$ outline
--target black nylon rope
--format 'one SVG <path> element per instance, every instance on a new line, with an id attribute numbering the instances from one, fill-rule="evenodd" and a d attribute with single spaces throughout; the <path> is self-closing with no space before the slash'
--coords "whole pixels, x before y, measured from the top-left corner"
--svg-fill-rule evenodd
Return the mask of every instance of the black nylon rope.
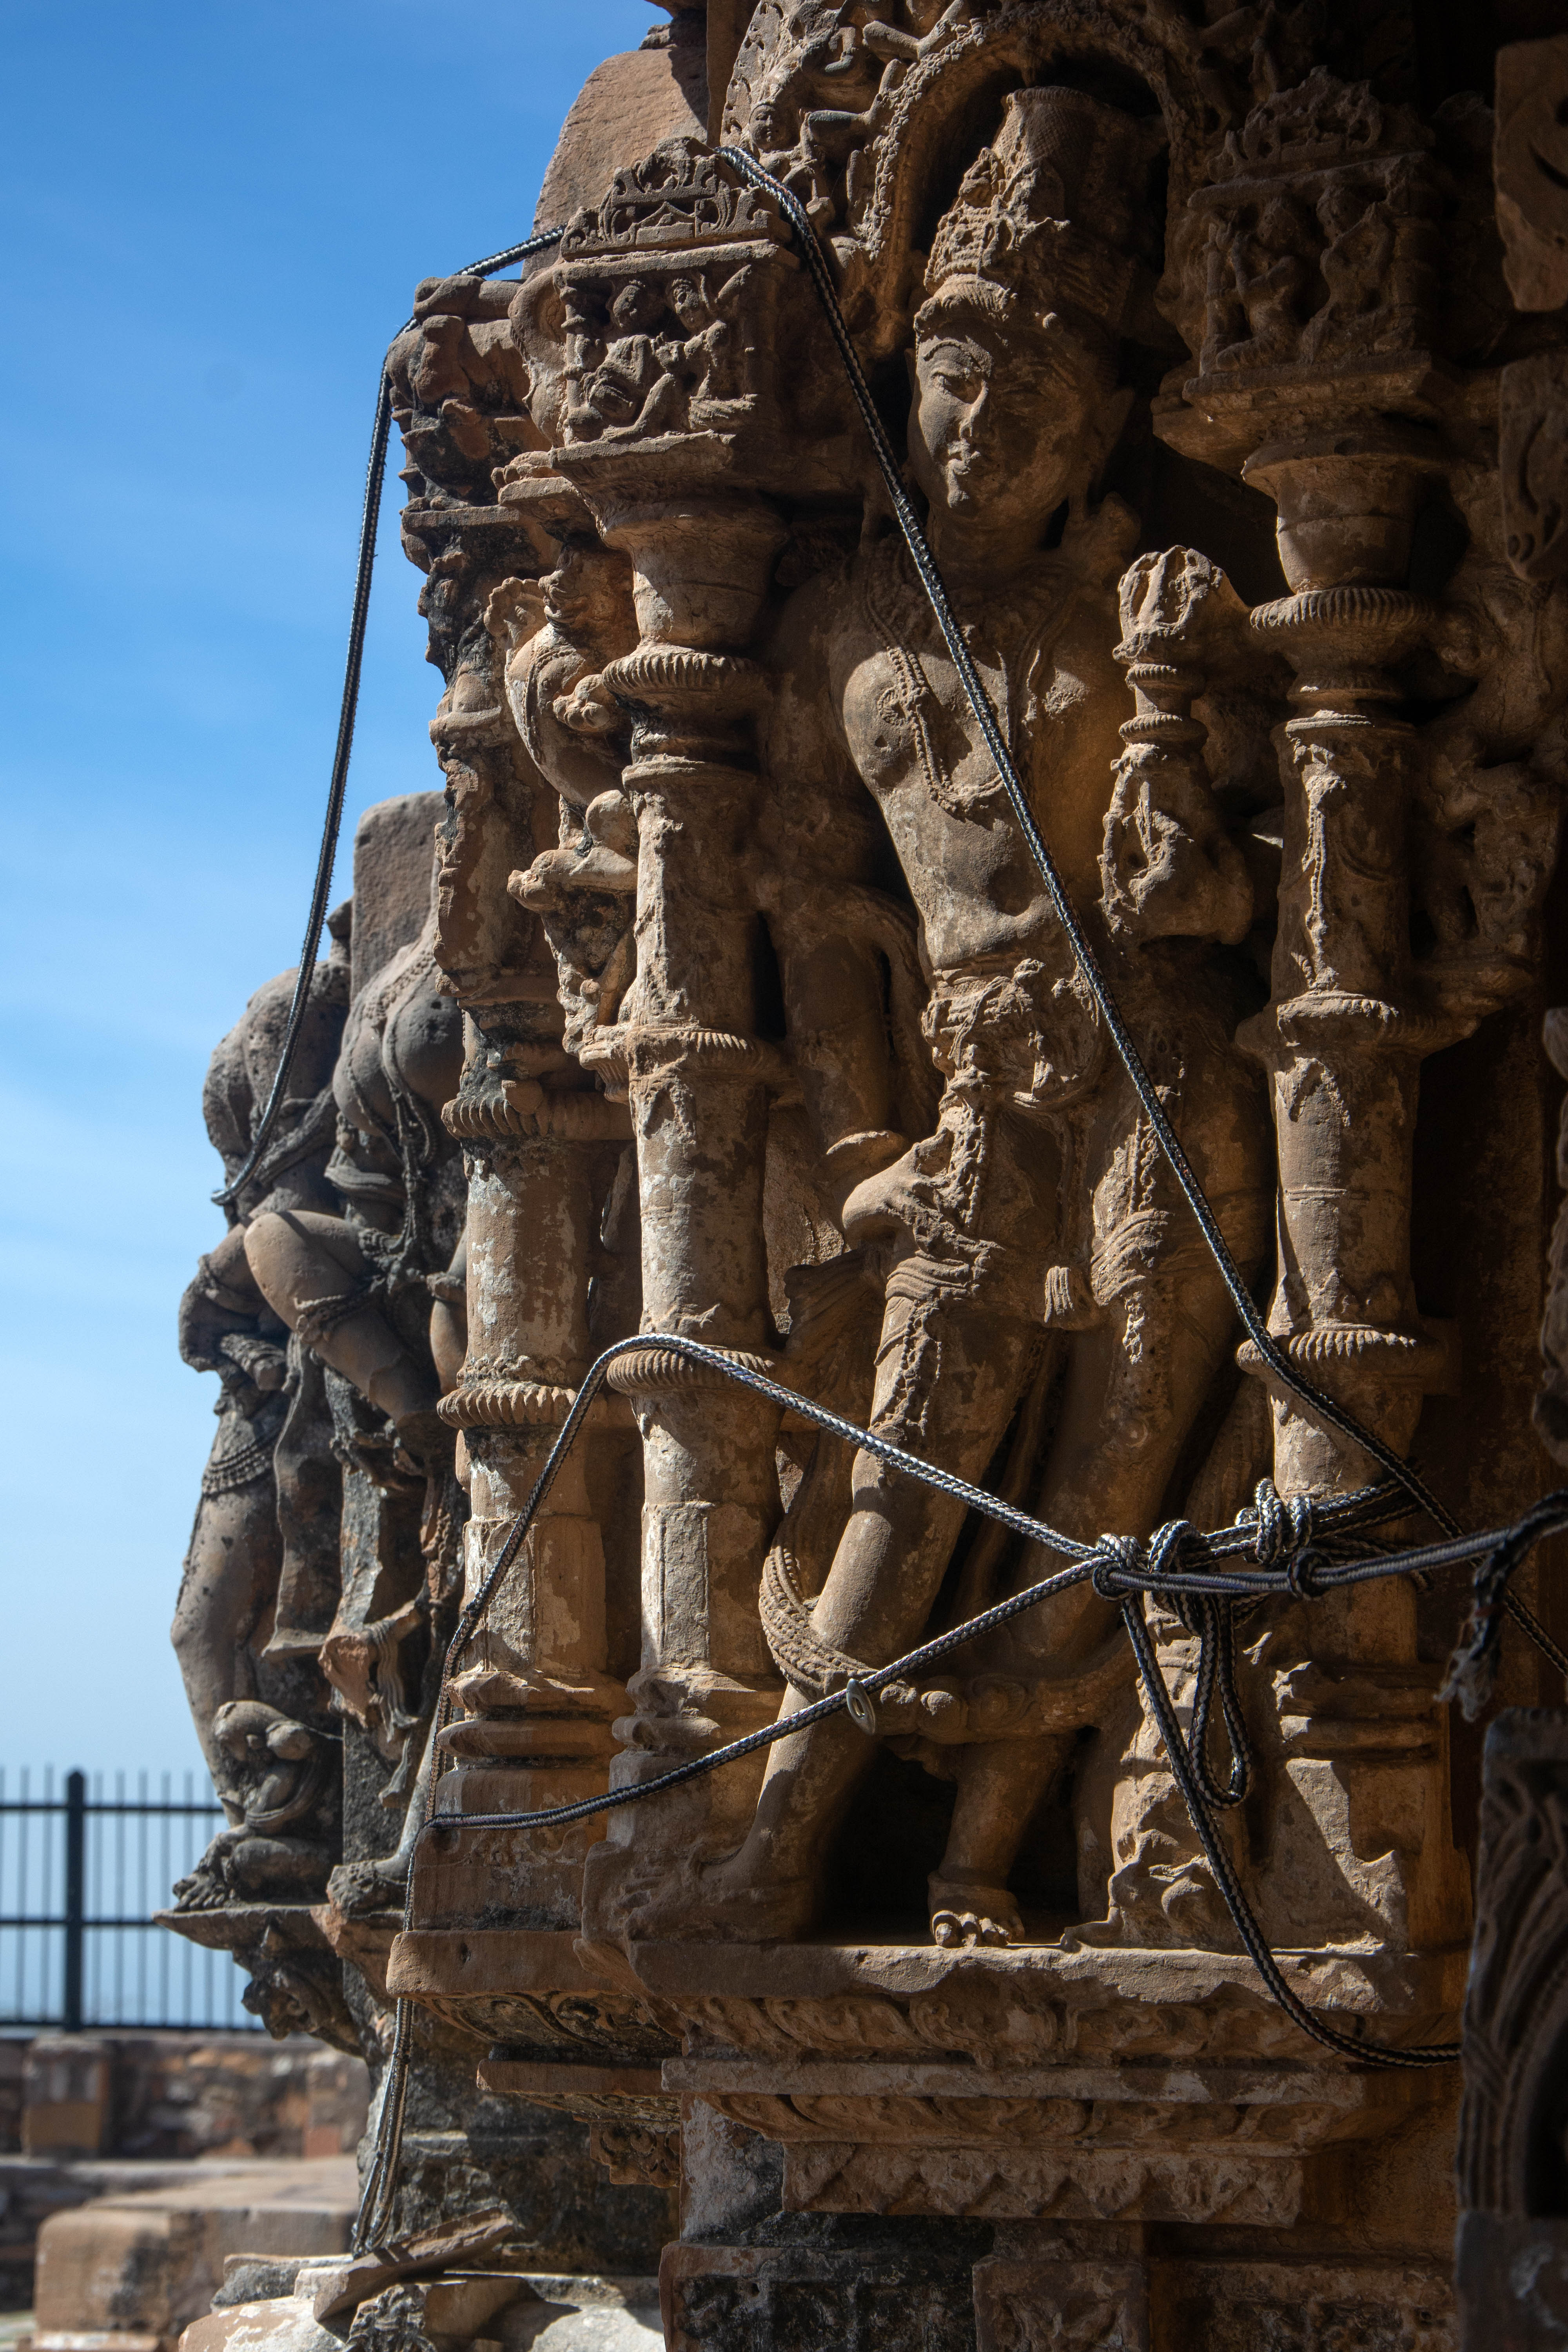
<path id="1" fill-rule="evenodd" d="M 1189 1622 L 1210 1663 L 1198 1668 L 1202 1712 L 1194 1705 L 1194 1751 L 1206 1730 L 1209 1707 L 1217 1690 L 1233 1751 L 1233 1788 L 1211 1801 L 1234 1803 L 1245 1790 L 1247 1737 L 1231 1684 L 1229 1607 L 1236 1599 L 1303 1598 L 1295 1561 L 1306 1550 L 1319 1554 L 1326 1535 L 1348 1535 L 1405 1510 L 1384 1483 L 1315 1507 L 1289 1557 L 1279 1566 L 1183 1567 L 1179 1554 L 1191 1547 L 1215 1561 L 1259 1550 L 1258 1511 L 1206 1537 L 1183 1521 L 1170 1523 L 1144 1545 L 1132 1537 L 1107 1536 L 1089 1546 L 845 1419 L 709 1345 L 676 1334 L 639 1333 L 605 1349 L 584 1377 L 532 1490 L 451 1636 L 436 1727 L 446 1727 L 449 1675 L 509 1572 L 609 1370 L 621 1356 L 655 1347 L 716 1371 L 1048 1549 L 1068 1554 L 1071 1564 L 882 1666 L 863 1669 L 857 1685 L 866 1696 L 909 1677 L 1059 1593 L 1087 1580 L 1119 1604 L 1150 1592 L 1179 1606 L 1186 1594 L 1202 1601 Z M 1512 1574 L 1536 1543 L 1568 1529 L 1568 1490 L 1543 1498 L 1523 1519 L 1510 1526 L 1345 1562 L 1314 1557 L 1310 1594 L 1480 1559 Z M 846 1706 L 848 1694 L 841 1690 L 651 1780 L 542 1811 L 434 1816 L 432 1826 L 509 1828 L 562 1826 L 690 1780 L 807 1727 Z M 1201 1790 L 1207 1767 L 1195 1776 Z"/>
<path id="2" fill-rule="evenodd" d="M 384 364 L 381 375 L 363 501 L 353 605 L 335 746 L 309 914 L 280 1055 L 265 1107 L 241 1168 L 211 1197 L 220 1206 L 232 1206 L 255 1172 L 285 1097 L 285 1087 L 303 1027 L 333 875 L 353 740 L 374 560 L 376 533 L 392 420 L 392 384 Z M 564 229 L 554 228 L 476 262 L 451 275 L 479 277 L 492 274 L 559 242 Z M 398 332 L 405 332 L 416 322 L 411 318 Z"/>
<path id="3" fill-rule="evenodd" d="M 538 1478 L 479 1590 L 462 1612 L 447 1649 L 430 1738 L 433 1743 L 447 1720 L 450 1674 L 511 1566 L 614 1361 L 652 1345 L 718 1372 L 1046 1547 L 1068 1552 L 1071 1565 L 819 1701 L 650 1780 L 545 1811 L 437 1815 L 429 1827 L 516 1829 L 560 1827 L 693 1780 L 843 1710 L 873 1731 L 875 1693 L 1086 1579 L 1120 1605 L 1148 1703 L 1183 1798 L 1245 1950 L 1272 1999 L 1302 2032 L 1321 2045 L 1359 2063 L 1405 2070 L 1455 2062 L 1459 2044 L 1395 2045 L 1346 2034 L 1321 2021 L 1293 1990 L 1263 1935 L 1212 1817 L 1211 1804 L 1235 1803 L 1245 1791 L 1251 1751 L 1230 1676 L 1231 1611 L 1235 1597 L 1304 1599 L 1336 1588 L 1477 1560 L 1477 1645 L 1494 1638 L 1500 1595 L 1535 1544 L 1568 1528 L 1568 1489 L 1545 1496 L 1513 1526 L 1339 1563 L 1322 1547 L 1405 1511 L 1387 1483 L 1321 1503 L 1278 1496 L 1267 1482 L 1234 1526 L 1205 1537 L 1184 1521 L 1172 1522 L 1148 1541 L 1111 1535 L 1089 1547 L 800 1395 L 716 1349 L 677 1334 L 638 1333 L 606 1349 L 585 1375 Z M 406 2101 L 415 2002 L 400 1995 L 376 2137 L 355 2226 L 354 2251 L 375 2247 L 391 2218 Z M 1144 1619 L 1141 1596 L 1150 1591 L 1179 1607 L 1192 1595 L 1217 1609 L 1217 1627 L 1199 1615 L 1198 1692 L 1208 1694 L 1184 1739 Z M 1216 1685 L 1233 1754 L 1230 1788 L 1215 1790 L 1205 1757 L 1209 1709 Z M 1181 1564 L 1193 1551 L 1214 1560 L 1250 1554 L 1257 1565 L 1219 1570 Z M 403 1929 L 412 1927 L 412 1871 L 404 1894 Z"/>
<path id="4" fill-rule="evenodd" d="M 1025 841 L 1145 1114 L 1226 1284 L 1247 1334 L 1272 1372 L 1303 1404 L 1378 1463 L 1446 1533 L 1458 1534 L 1458 1524 L 1412 1467 L 1345 1408 L 1304 1378 L 1267 1328 L 1151 1080 L 1030 809 L 993 706 L 947 601 L 945 590 L 839 307 L 831 274 L 818 237 L 796 195 L 740 149 L 725 146 L 716 151 L 749 184 L 773 197 L 789 222 L 823 307 L 899 526 Z M 1500 1603 L 1566 1679 L 1568 1657 L 1510 1589 Z"/>
<path id="5" fill-rule="evenodd" d="M 1087 1547 L 702 1345 L 676 1335 L 641 1334 L 604 1353 L 584 1379 L 533 1490 L 448 1644 L 431 1739 L 447 1722 L 450 1672 L 510 1568 L 613 1360 L 621 1352 L 654 1343 L 712 1368 L 1070 1559 L 1074 1565 L 794 1715 L 648 1781 L 545 1812 L 451 1816 L 455 1827 L 559 1826 L 682 1784 L 845 1709 L 867 1730 L 875 1727 L 870 1698 L 887 1684 L 931 1664 L 1085 1577 L 1120 1602 L 1145 1694 L 1188 1811 L 1247 1954 L 1275 2000 L 1310 2038 L 1349 2058 L 1398 2068 L 1451 2063 L 1458 2045 L 1393 2046 L 1361 2041 L 1321 2022 L 1290 1988 L 1254 1917 L 1209 1809 L 1242 1801 L 1252 1765 L 1248 1738 L 1233 1685 L 1233 1601 L 1282 1591 L 1298 1599 L 1334 1587 L 1484 1559 L 1491 1571 L 1484 1605 L 1478 1574 L 1478 1640 L 1495 1641 L 1495 1616 L 1506 1608 L 1568 1679 L 1568 1657 L 1511 1591 L 1508 1580 L 1538 1539 L 1568 1528 L 1568 1495 L 1548 1497 L 1514 1528 L 1468 1537 L 1415 1471 L 1353 1415 L 1303 1378 L 1268 1329 L 1146 1070 L 1030 809 L 988 695 L 963 638 L 844 320 L 822 247 L 797 198 L 740 150 L 718 151 L 746 183 L 773 197 L 794 231 L 833 335 L 899 526 L 1026 845 L 1144 1113 L 1225 1283 L 1244 1329 L 1272 1373 L 1303 1405 L 1384 1468 L 1384 1485 L 1307 1508 L 1305 1498 L 1259 1495 L 1254 1527 L 1200 1536 L 1181 1522 L 1157 1534 L 1148 1549 L 1112 1536 Z M 413 2004 L 399 1998 L 390 2075 L 355 2232 L 356 2247 L 373 2243 L 390 2213 L 407 2089 Z M 1394 1482 L 1443 1531 L 1447 1540 L 1337 1566 L 1308 1548 L 1308 1529 L 1364 1526 L 1399 1515 L 1385 1481 Z M 1142 1614 L 1142 1591 L 1168 1596 L 1199 1643 L 1192 1740 L 1184 1740 Z M 1215 1785 L 1206 1759 L 1212 1706 L 1217 1691 L 1233 1760 L 1227 1788 Z M 1282 1570 L 1262 1569 L 1264 1548 L 1278 1555 L 1281 1515 L 1295 1538 Z M 350 739 L 359 668 L 353 638 L 343 705 Z M 498 267 L 557 240 L 557 231 L 475 268 Z M 1195 1543 L 1216 1566 L 1208 1571 L 1180 1566 L 1181 1551 Z M 1259 1569 L 1219 1571 L 1216 1560 L 1251 1549 Z M 384 373 L 377 425 L 384 462 L 391 395 Z M 369 569 L 362 540 L 360 586 L 368 596 Z M 412 1874 L 403 1923 L 411 1926 Z M 306 961 L 313 964 L 319 919 Z"/>

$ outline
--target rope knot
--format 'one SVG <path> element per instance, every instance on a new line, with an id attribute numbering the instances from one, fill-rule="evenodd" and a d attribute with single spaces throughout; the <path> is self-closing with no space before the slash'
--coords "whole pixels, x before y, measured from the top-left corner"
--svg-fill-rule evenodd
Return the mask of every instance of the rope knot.
<path id="1" fill-rule="evenodd" d="M 1315 1572 L 1318 1562 L 1322 1556 L 1318 1548 L 1309 1543 L 1303 1543 L 1300 1548 L 1290 1552 L 1285 1562 L 1285 1578 L 1287 1588 L 1293 1599 L 1300 1601 L 1317 1597 L 1319 1590 L 1316 1582 Z"/>
<path id="2" fill-rule="evenodd" d="M 1130 1579 L 1141 1583 L 1148 1567 L 1143 1545 L 1137 1538 L 1106 1533 L 1100 1538 L 1092 1554 L 1091 1583 L 1096 1592 L 1103 1599 L 1120 1602 Z"/>
<path id="3" fill-rule="evenodd" d="M 1151 1580 L 1161 1602 L 1171 1610 L 1189 1633 L 1200 1635 L 1204 1629 L 1206 1596 L 1183 1591 L 1175 1581 L 1184 1572 L 1193 1573 L 1213 1570 L 1216 1565 L 1208 1537 L 1187 1519 L 1176 1519 L 1164 1523 L 1149 1541 L 1148 1565 Z"/>
<path id="4" fill-rule="evenodd" d="M 1237 1514 L 1237 1524 L 1255 1531 L 1253 1549 L 1259 1565 L 1267 1569 L 1289 1564 L 1289 1556 L 1309 1545 L 1313 1529 L 1313 1507 L 1311 1496 L 1303 1494 L 1282 1497 L 1271 1479 L 1264 1476 L 1256 1486 L 1253 1504 Z"/>

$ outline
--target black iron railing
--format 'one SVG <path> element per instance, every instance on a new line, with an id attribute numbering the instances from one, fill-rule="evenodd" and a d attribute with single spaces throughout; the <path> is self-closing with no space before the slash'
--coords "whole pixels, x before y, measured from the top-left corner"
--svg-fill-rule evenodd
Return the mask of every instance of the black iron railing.
<path id="1" fill-rule="evenodd" d="M 177 1797 L 166 1772 L 154 1797 L 142 1772 L 134 1796 L 126 1794 L 126 1774 L 116 1774 L 113 1795 L 105 1795 L 103 1776 L 69 1771 L 58 1792 L 55 1773 L 46 1769 L 39 1795 L 24 1769 L 14 1791 L 0 1770 L 0 2029 L 263 2030 L 239 2004 L 247 1979 L 225 1953 L 197 1948 L 154 1924 L 153 1912 L 169 1906 L 174 1881 L 189 1872 L 225 1817 L 210 1789 L 200 1794 L 189 1771 Z"/>

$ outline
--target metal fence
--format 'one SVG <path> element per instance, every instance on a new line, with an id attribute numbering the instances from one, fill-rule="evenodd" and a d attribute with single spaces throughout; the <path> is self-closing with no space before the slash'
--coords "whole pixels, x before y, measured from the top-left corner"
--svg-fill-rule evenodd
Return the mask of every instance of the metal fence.
<path id="1" fill-rule="evenodd" d="M 37 1790 L 26 1769 L 8 1781 L 0 1769 L 0 2028 L 263 2030 L 239 2004 L 247 1980 L 225 1952 L 201 1948 L 153 1923 L 152 1913 L 170 1906 L 174 1880 L 189 1872 L 225 1817 L 215 1797 L 187 1771 L 178 1796 L 166 1771 L 154 1796 L 146 1772 L 139 1773 L 135 1796 L 127 1795 L 127 1774 L 116 1773 L 112 1795 L 105 1794 L 104 1775 L 69 1771 L 58 1788 L 54 1769 L 46 1768 Z"/>

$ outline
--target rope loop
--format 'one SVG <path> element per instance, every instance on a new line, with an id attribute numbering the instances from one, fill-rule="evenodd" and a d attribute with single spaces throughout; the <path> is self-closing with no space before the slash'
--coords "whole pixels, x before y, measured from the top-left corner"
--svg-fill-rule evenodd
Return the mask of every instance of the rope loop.
<path id="1" fill-rule="evenodd" d="M 1283 1565 L 1287 1590 L 1295 1601 L 1309 1601 L 1319 1596 L 1321 1589 L 1317 1580 L 1317 1570 L 1327 1562 L 1327 1555 L 1321 1546 L 1306 1543 L 1299 1550 L 1290 1551 Z"/>
<path id="2" fill-rule="evenodd" d="M 1144 1545 L 1138 1538 L 1123 1535 L 1103 1534 L 1089 1555 L 1092 1588 L 1102 1599 L 1120 1604 L 1126 1593 L 1129 1584 L 1140 1589 L 1147 1580 L 1148 1562 Z"/>
<path id="3" fill-rule="evenodd" d="M 1216 1570 L 1218 1564 L 1208 1536 L 1184 1517 L 1164 1523 L 1150 1539 L 1147 1549 L 1149 1583 L 1165 1607 L 1171 1609 L 1189 1633 L 1202 1634 L 1205 1621 L 1204 1613 L 1208 1596 L 1184 1590 L 1174 1579 Z"/>
<path id="4" fill-rule="evenodd" d="M 1312 1498 L 1304 1493 L 1281 1497 L 1272 1479 L 1266 1476 L 1256 1485 L 1253 1504 L 1237 1513 L 1236 1525 L 1256 1530 L 1253 1553 L 1260 1567 L 1277 1568 L 1287 1563 L 1287 1556 L 1310 1542 L 1314 1517 Z"/>

